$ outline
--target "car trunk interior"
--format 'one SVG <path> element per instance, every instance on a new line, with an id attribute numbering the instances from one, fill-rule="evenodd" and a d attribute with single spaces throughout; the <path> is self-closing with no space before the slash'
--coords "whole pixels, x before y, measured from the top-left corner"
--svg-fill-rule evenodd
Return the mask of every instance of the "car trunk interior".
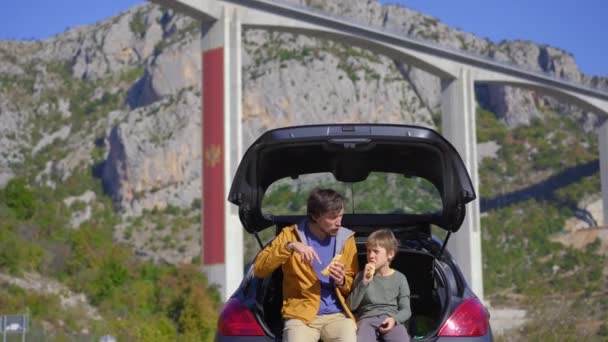
<path id="1" fill-rule="evenodd" d="M 439 267 L 433 255 L 423 250 L 406 247 L 402 245 L 399 252 L 393 261 L 391 267 L 403 273 L 408 279 L 411 295 L 410 300 L 412 316 L 405 324 L 411 337 L 417 339 L 422 339 L 436 331 L 442 322 L 447 306 L 446 299 L 450 290 L 445 277 L 443 268 Z M 282 293 L 282 273 L 280 268 L 261 283 L 262 288 L 257 290 L 261 319 L 268 330 L 280 339 L 283 325 L 281 317 Z M 360 270 L 366 265 L 366 260 L 364 240 L 357 239 Z"/>

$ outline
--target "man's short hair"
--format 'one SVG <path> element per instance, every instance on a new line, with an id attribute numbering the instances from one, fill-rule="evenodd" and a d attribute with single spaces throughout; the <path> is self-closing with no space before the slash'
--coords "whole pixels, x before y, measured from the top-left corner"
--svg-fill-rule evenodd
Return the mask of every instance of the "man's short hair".
<path id="1" fill-rule="evenodd" d="M 344 209 L 344 198 L 342 194 L 332 189 L 327 189 L 315 188 L 310 192 L 307 202 L 307 215 L 314 223 L 314 218 L 322 215 L 326 213 L 336 213 Z"/>

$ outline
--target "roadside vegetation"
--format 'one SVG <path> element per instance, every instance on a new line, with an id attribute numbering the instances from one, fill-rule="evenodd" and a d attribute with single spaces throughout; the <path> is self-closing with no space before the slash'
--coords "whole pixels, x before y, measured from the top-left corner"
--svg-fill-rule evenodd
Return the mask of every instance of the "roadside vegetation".
<path id="1" fill-rule="evenodd" d="M 82 313 L 83 308 L 62 306 L 57 296 L 41 294 L 14 286 L 0 286 L 0 306 L 3 314 L 31 312 L 32 335 L 52 334 L 55 340 L 70 340 L 74 336 L 99 336 L 110 334 L 121 340 L 152 340 L 156 341 L 195 340 L 212 340 L 220 303 L 217 291 L 209 287 L 197 264 L 163 265 L 142 261 L 135 257 L 129 246 L 117 244 L 112 238 L 113 226 L 120 221 L 109 199 L 104 198 L 99 181 L 84 174 L 73 176 L 63 187 L 55 189 L 27 185 L 22 179 L 12 179 L 0 194 L 0 272 L 19 278 L 29 272 L 36 272 L 45 277 L 56 279 L 72 291 L 85 294 L 101 316 L 97 318 Z M 63 199 L 81 187 L 93 189 L 102 200 L 94 204 L 92 219 L 84 223 L 77 229 L 71 229 L 68 225 L 73 209 L 64 204 Z"/>
<path id="2" fill-rule="evenodd" d="M 117 226 L 125 225 L 138 230 L 141 225 L 122 218 L 109 197 L 104 193 L 100 179 L 95 177 L 95 168 L 105 159 L 106 151 L 103 144 L 93 140 L 103 141 L 105 128 L 103 124 L 108 112 L 123 109 L 128 87 L 143 74 L 143 69 L 135 68 L 105 79 L 86 81 L 73 79 L 68 65 L 54 63 L 46 66 L 49 79 L 54 80 L 56 86 L 40 93 L 41 101 L 50 105 L 47 113 L 37 117 L 31 129 L 30 142 L 21 153 L 26 157 L 12 168 L 18 176 L 9 181 L 0 193 L 0 314 L 29 314 L 31 324 L 27 339 L 60 341 L 98 340 L 100 336 L 111 335 L 122 341 L 211 341 L 215 332 L 218 313 L 221 305 L 218 291 L 209 285 L 197 262 L 175 265 L 150 262 L 136 256 L 131 246 L 117 242 L 113 235 Z M 59 130 L 62 126 L 71 126 L 71 131 L 79 135 L 82 158 L 67 176 L 56 171 L 42 172 L 50 161 L 59 161 L 74 153 L 75 147 L 56 139 L 33 153 L 33 148 L 45 134 Z M 170 222 L 172 232 L 180 232 L 194 220 L 200 221 L 200 214 L 192 219 L 191 211 L 169 208 L 148 213 L 151 222 L 158 225 Z M 59 292 L 31 290 L 14 284 L 10 280 L 31 279 L 32 273 L 39 278 L 41 288 L 56 280 L 60 285 Z M 1 90 L 8 94 L 23 97 L 23 112 L 37 105 L 20 92 L 21 86 Z M 73 215 L 81 213 L 89 206 L 91 210 L 91 217 L 75 228 L 71 222 Z M 95 192 L 95 200 L 88 203 L 78 200 L 68 204 L 66 198 L 76 198 L 88 191 Z M 164 248 L 183 249 L 182 241 L 166 239 L 156 244 Z M 65 94 L 71 94 L 69 115 L 64 115 L 59 108 Z M 70 293 L 86 296 L 85 304 L 71 301 L 61 288 Z M 112 94 L 101 89 L 113 89 Z"/>
<path id="3" fill-rule="evenodd" d="M 584 209 L 577 206 L 584 200 L 597 195 L 600 189 L 599 171 L 591 172 L 587 175 L 565 179 L 558 187 L 547 186 L 539 188 L 544 192 L 529 196 L 524 191 L 549 179 L 556 180 L 569 169 L 596 161 L 599 156 L 596 133 L 583 131 L 573 120 L 547 112 L 544 120 L 535 120 L 528 126 L 509 130 L 490 112 L 478 110 L 478 142 L 495 141 L 500 147 L 496 158 L 487 158 L 479 165 L 481 199 L 496 199 L 495 203 L 501 203 L 501 197 L 510 200 L 483 213 L 481 222 L 485 296 L 493 306 L 517 307 L 527 310 L 529 321 L 521 330 L 498 340 L 563 341 L 599 341 L 608 339 L 608 301 L 605 294 L 608 289 L 605 251 L 599 251 L 601 241 L 597 240 L 582 249 L 574 249 L 549 240 L 550 235 L 564 233 L 565 222 Z M 519 191 L 521 200 L 508 197 Z"/>

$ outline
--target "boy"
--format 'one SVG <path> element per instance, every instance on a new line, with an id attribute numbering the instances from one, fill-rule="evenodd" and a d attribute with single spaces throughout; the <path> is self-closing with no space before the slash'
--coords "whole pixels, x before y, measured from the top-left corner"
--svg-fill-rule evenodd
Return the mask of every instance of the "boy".
<path id="1" fill-rule="evenodd" d="M 354 288 L 348 300 L 349 307 L 356 315 L 358 328 L 357 341 L 410 341 L 409 336 L 403 324 L 411 315 L 409 286 L 405 275 L 398 271 L 391 268 L 390 264 L 397 252 L 397 241 L 393 233 L 388 229 L 383 229 L 372 232 L 366 241 L 367 261 L 364 270 L 356 276 Z"/>

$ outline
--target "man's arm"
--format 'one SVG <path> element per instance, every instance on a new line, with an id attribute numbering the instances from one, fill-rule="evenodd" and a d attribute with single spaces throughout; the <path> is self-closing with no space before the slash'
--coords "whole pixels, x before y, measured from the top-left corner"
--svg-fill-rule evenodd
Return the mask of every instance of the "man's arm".
<path id="1" fill-rule="evenodd" d="M 343 254 L 342 259 L 344 261 L 345 275 L 344 280 L 344 284 L 338 287 L 343 295 L 346 296 L 350 293 L 353 285 L 355 275 L 357 274 L 359 268 L 358 264 L 357 249 L 354 234 L 346 242 L 342 254 Z"/>
<path id="2" fill-rule="evenodd" d="M 258 254 L 253 264 L 254 276 L 262 278 L 268 276 L 277 268 L 283 264 L 292 255 L 293 251 L 287 247 L 288 243 L 293 242 L 290 238 L 289 234 L 287 234 L 285 228 L 274 240 L 261 251 Z"/>

